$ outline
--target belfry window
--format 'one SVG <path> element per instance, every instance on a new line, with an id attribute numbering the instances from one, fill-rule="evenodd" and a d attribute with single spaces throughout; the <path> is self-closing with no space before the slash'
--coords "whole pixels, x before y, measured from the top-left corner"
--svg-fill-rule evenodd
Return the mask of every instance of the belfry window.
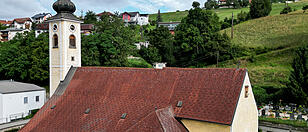
<path id="1" fill-rule="evenodd" d="M 76 48 L 76 39 L 74 35 L 70 35 L 69 40 L 70 40 L 69 43 L 69 48 Z"/>
<path id="2" fill-rule="evenodd" d="M 53 37 L 53 48 L 58 48 L 58 36 L 55 34 Z"/>

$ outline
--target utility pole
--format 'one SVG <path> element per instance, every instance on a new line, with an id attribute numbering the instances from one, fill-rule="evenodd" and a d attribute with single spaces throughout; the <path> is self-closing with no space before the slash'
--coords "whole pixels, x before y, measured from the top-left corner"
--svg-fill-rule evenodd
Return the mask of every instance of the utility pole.
<path id="1" fill-rule="evenodd" d="M 217 66 L 216 66 L 218 69 L 219 65 L 219 51 L 217 51 Z"/>
<path id="2" fill-rule="evenodd" d="M 231 34 L 231 39 L 233 39 L 234 31 L 233 27 L 234 25 L 234 15 L 232 11 L 232 21 Z"/>

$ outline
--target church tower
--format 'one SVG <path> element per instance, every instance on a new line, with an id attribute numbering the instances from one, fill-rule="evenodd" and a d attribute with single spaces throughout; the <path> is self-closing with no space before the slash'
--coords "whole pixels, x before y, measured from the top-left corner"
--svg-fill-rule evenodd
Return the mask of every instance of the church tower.
<path id="1" fill-rule="evenodd" d="M 60 82 L 64 80 L 71 66 L 76 67 L 81 67 L 81 26 L 79 25 L 83 22 L 73 15 L 76 10 L 75 5 L 69 0 L 57 0 L 53 5 L 53 9 L 58 13 L 48 20 L 49 26 L 49 42 L 50 76 L 50 98 L 54 94 Z"/>

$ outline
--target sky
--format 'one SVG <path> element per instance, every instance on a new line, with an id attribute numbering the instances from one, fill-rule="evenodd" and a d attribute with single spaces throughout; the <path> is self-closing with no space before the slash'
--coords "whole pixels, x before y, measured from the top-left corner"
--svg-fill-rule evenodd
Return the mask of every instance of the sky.
<path id="1" fill-rule="evenodd" d="M 159 8 L 162 12 L 167 12 L 179 10 L 181 11 L 190 9 L 193 1 L 197 1 L 201 3 L 201 7 L 206 0 L 70 0 L 75 4 L 77 9 L 75 13 L 76 15 L 80 16 L 82 12 L 86 12 L 90 10 L 99 13 L 106 11 L 113 12 L 117 11 L 122 12 L 128 11 L 126 12 L 138 11 L 142 13 L 149 13 L 147 14 L 157 13 Z M 38 13 L 49 13 L 56 14 L 52 8 L 52 4 L 57 0 L 1 0 L 0 5 L 0 20 L 11 20 L 15 18 L 27 17 L 31 17 Z"/>

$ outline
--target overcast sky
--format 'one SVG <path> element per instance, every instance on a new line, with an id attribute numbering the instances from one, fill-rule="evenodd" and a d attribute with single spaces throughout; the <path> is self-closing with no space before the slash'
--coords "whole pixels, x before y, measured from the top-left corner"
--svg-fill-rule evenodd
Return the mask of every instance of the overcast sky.
<path id="1" fill-rule="evenodd" d="M 205 0 L 72 0 L 75 4 L 77 8 L 76 15 L 80 16 L 82 10 L 84 13 L 89 10 L 99 13 L 104 11 L 108 11 L 113 12 L 118 11 L 122 12 L 127 11 L 138 11 L 142 13 L 156 13 L 158 9 L 161 9 L 161 12 L 165 12 L 190 9 L 193 1 L 199 1 L 202 6 Z M 46 12 L 52 13 L 54 15 L 55 13 L 52 8 L 52 4 L 57 0 L 0 0 L 0 20 L 3 19 L 10 20 L 15 18 L 26 17 L 31 17 L 37 13 L 41 13 Z"/>

